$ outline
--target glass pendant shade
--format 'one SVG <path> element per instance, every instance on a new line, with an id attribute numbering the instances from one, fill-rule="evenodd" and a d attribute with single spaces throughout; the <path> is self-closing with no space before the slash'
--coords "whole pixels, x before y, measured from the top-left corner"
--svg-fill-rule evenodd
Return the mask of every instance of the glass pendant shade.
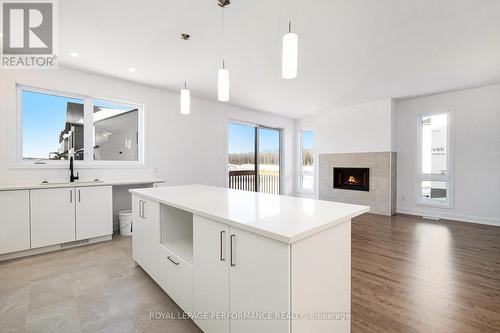
<path id="1" fill-rule="evenodd" d="M 298 52 L 298 35 L 290 32 L 284 35 L 283 38 L 282 61 L 282 78 L 287 79 L 292 79 L 297 77 Z"/>
<path id="2" fill-rule="evenodd" d="M 227 69 L 223 68 L 218 70 L 218 100 L 222 102 L 226 102 L 229 101 L 229 89 L 230 85 L 229 76 L 229 72 Z"/>
<path id="3" fill-rule="evenodd" d="M 180 98 L 180 110 L 181 114 L 190 114 L 190 92 L 188 89 L 184 88 L 185 89 L 181 89 Z"/>

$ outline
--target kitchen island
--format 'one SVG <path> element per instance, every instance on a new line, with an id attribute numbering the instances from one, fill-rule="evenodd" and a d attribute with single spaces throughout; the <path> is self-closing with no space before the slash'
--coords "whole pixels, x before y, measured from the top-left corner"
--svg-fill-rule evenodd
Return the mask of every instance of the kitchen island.
<path id="1" fill-rule="evenodd" d="M 279 332 L 350 332 L 351 219 L 370 210 L 364 206 L 236 190 L 200 185 L 186 185 L 132 190 L 133 224 L 134 222 L 133 251 L 134 259 L 196 323 L 206 333 Z"/>

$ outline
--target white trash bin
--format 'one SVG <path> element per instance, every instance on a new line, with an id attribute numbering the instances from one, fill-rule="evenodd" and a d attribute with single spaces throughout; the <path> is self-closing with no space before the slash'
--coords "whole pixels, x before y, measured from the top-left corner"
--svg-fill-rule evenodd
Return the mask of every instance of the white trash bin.
<path id="1" fill-rule="evenodd" d="M 120 211 L 118 215 L 119 215 L 120 235 L 125 236 L 132 236 L 132 211 L 130 210 L 123 210 L 125 211 Z"/>

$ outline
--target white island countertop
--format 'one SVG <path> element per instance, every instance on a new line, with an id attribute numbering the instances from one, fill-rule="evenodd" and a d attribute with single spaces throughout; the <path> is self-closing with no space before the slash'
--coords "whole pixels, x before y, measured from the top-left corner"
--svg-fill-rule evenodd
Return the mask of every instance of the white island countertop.
<path id="1" fill-rule="evenodd" d="M 77 187 L 100 186 L 110 186 L 133 185 L 163 183 L 165 182 L 165 180 L 159 179 L 132 179 L 128 180 L 116 180 L 102 181 L 104 180 L 94 181 L 91 180 L 87 181 L 86 180 L 71 182 L 63 182 L 65 181 L 57 182 L 49 182 L 45 184 L 40 183 L 36 184 L 7 185 L 0 185 L 0 191 L 24 190 L 43 189 L 58 188 Z"/>
<path id="2" fill-rule="evenodd" d="M 290 244 L 349 220 L 370 210 L 365 206 L 294 197 L 253 192 L 201 185 L 184 185 L 130 190 L 133 194 L 174 207 L 270 238 Z"/>

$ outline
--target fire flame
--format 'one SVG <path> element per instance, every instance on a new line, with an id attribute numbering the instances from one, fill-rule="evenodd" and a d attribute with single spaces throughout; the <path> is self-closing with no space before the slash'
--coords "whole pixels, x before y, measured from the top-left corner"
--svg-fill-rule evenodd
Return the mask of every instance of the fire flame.
<path id="1" fill-rule="evenodd" d="M 347 180 L 348 184 L 353 185 L 358 185 L 359 183 L 357 179 L 353 176 L 349 176 L 348 181 Z"/>

